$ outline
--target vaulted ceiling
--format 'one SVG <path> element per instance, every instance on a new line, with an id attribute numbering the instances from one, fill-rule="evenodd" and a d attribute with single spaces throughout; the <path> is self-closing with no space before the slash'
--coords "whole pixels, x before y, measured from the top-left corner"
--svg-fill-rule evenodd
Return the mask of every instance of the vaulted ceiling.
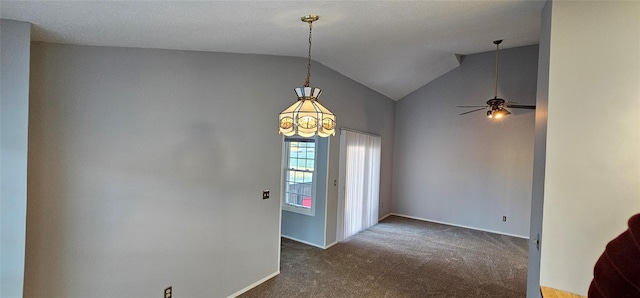
<path id="1" fill-rule="evenodd" d="M 493 40 L 504 39 L 502 49 L 539 43 L 540 16 L 544 1 L 519 0 L 501 1 L 7 1 L 1 0 L 0 5 L 1 18 L 33 23 L 32 40 L 85 45 L 153 48 L 276 55 L 307 57 L 308 25 L 300 21 L 301 16 L 312 13 L 320 15 L 320 20 L 313 24 L 313 59 L 376 91 L 397 100 L 459 65 L 455 55 L 465 55 L 494 49 Z M 307 70 L 301 65 L 301 79 Z"/>

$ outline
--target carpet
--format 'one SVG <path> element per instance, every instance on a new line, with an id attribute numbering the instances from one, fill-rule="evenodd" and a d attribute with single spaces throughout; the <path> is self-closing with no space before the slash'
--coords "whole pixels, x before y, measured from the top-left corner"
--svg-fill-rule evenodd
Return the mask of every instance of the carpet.
<path id="1" fill-rule="evenodd" d="M 282 238 L 281 247 L 281 269 L 279 275 L 246 292 L 238 297 L 510 297 L 526 297 L 527 240 L 513 237 L 393 216 L 389 216 L 377 225 L 359 233 L 325 250 Z"/>

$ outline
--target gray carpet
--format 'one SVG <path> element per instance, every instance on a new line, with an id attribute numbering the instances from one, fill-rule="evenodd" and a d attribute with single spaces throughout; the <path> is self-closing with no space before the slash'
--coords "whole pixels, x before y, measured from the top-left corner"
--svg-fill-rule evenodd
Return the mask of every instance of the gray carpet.
<path id="1" fill-rule="evenodd" d="M 527 240 L 484 232 L 391 216 L 377 225 L 325 250 L 282 238 L 281 271 L 279 275 L 245 293 L 239 297 L 510 297 L 526 297 Z"/>

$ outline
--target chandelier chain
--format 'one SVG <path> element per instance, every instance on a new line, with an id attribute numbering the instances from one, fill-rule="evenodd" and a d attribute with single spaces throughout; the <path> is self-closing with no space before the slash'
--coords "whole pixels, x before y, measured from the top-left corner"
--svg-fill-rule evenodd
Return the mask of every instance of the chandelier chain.
<path id="1" fill-rule="evenodd" d="M 312 35 L 312 21 L 309 21 L 309 36 L 308 40 L 309 44 L 308 53 L 307 75 L 305 80 L 304 83 L 304 87 L 308 87 L 310 86 L 311 66 L 311 55 Z"/>

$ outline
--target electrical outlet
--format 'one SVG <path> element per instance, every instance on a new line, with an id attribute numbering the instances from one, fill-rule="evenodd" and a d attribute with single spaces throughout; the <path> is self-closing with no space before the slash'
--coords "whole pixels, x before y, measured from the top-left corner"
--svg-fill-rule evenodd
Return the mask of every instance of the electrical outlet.
<path id="1" fill-rule="evenodd" d="M 381 208 L 384 208 L 384 202 L 381 203 Z"/>
<path id="2" fill-rule="evenodd" d="M 506 222 L 507 221 L 507 217 L 505 216 L 503 216 L 502 219 L 503 222 Z"/>
<path id="3" fill-rule="evenodd" d="M 263 190 L 263 194 L 262 197 L 263 201 L 265 199 L 269 199 L 270 195 L 270 191 L 268 190 Z"/>
<path id="4" fill-rule="evenodd" d="M 167 288 L 164 291 L 164 298 L 172 298 L 172 288 L 171 286 Z"/>

